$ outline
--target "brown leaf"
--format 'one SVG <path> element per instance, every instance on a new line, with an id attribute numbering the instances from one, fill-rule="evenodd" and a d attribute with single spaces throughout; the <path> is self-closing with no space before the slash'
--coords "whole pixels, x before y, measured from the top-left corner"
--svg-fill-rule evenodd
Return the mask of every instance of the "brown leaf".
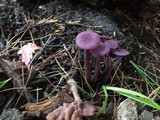
<path id="1" fill-rule="evenodd" d="M 47 115 L 46 118 L 48 120 L 81 120 L 83 116 L 93 116 L 95 114 L 96 108 L 92 105 L 86 102 L 80 102 L 82 103 L 77 102 L 74 102 L 70 103 L 64 103 L 63 106 L 61 106 L 52 112 Z"/>
<path id="2" fill-rule="evenodd" d="M 90 104 L 85 102 L 86 103 L 83 103 L 81 107 L 82 111 L 82 115 L 80 116 L 93 116 L 95 112 L 95 110 L 96 110 L 94 106 Z"/>
<path id="3" fill-rule="evenodd" d="M 56 96 L 54 96 L 50 99 L 45 100 L 38 103 L 28 103 L 21 107 L 24 108 L 27 110 L 40 110 L 46 113 L 50 112 L 54 110 L 58 107 L 62 105 L 64 104 L 62 103 L 68 102 L 72 102 L 74 101 L 73 97 L 69 96 L 65 91 L 59 91 Z"/>

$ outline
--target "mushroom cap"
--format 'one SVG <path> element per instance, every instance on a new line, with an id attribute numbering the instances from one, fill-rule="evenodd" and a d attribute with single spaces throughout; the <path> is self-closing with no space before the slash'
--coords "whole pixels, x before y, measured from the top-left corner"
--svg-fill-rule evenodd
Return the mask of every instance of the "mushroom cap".
<path id="1" fill-rule="evenodd" d="M 101 41 L 106 40 L 110 39 L 107 37 L 109 36 L 103 35 L 101 35 L 100 37 Z"/>
<path id="2" fill-rule="evenodd" d="M 112 50 L 112 53 L 116 55 L 117 56 L 124 57 L 122 56 L 126 56 L 130 53 L 125 49 L 116 49 Z"/>
<path id="3" fill-rule="evenodd" d="M 102 42 L 100 42 L 99 46 L 92 50 L 93 53 L 97 55 L 101 55 L 101 56 L 109 53 L 110 52 L 110 48 L 105 44 Z"/>
<path id="4" fill-rule="evenodd" d="M 90 31 L 84 31 L 86 32 L 82 32 L 77 35 L 76 40 L 76 45 L 81 49 L 87 50 L 91 50 L 97 47 L 100 43 L 100 35 L 94 32 Z"/>
<path id="5" fill-rule="evenodd" d="M 109 40 L 104 43 L 107 45 L 112 49 L 116 49 L 118 46 L 118 42 L 115 40 Z"/>

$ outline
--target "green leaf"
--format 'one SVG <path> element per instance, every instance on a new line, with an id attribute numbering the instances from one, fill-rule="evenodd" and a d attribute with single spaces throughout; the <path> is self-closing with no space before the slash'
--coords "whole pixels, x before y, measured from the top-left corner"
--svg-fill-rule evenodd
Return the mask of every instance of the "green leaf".
<path id="1" fill-rule="evenodd" d="M 0 89 L 6 85 L 11 79 L 10 77 L 9 79 L 0 81 Z"/>
<path id="2" fill-rule="evenodd" d="M 107 92 L 104 85 L 103 87 L 102 85 L 102 88 L 105 94 L 105 101 L 104 99 L 103 104 L 99 111 L 96 113 L 98 117 L 102 112 L 103 114 L 103 112 L 106 108 L 108 104 L 108 96 Z"/>
<path id="3" fill-rule="evenodd" d="M 116 92 L 122 95 L 132 99 L 139 102 L 149 106 L 158 110 L 160 110 L 160 105 L 159 105 L 151 99 L 148 97 L 142 94 L 135 91 L 130 90 L 122 88 L 117 87 L 113 87 L 105 86 L 106 91 L 107 90 L 111 90 Z"/>

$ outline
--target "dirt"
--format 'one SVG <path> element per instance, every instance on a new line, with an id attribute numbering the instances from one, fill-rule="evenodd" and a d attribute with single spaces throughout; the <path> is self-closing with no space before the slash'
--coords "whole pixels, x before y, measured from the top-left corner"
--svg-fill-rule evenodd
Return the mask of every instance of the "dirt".
<path id="1" fill-rule="evenodd" d="M 7 83 L 4 87 L 0 89 L 0 98 L 4 100 L 0 103 L 0 112 L 7 110 L 9 108 L 17 108 L 20 112 L 31 111 L 30 107 L 26 110 L 24 105 L 31 102 L 42 101 L 47 100 L 58 94 L 61 90 L 66 92 L 69 96 L 73 98 L 67 85 L 67 81 L 66 72 L 82 87 L 85 86 L 82 71 L 83 60 L 82 58 L 83 54 L 81 50 L 79 50 L 75 44 L 75 36 L 82 31 L 91 30 L 96 32 L 102 35 L 106 35 L 110 39 L 117 39 L 121 47 L 126 49 L 131 53 L 123 59 L 119 67 L 112 71 L 109 80 L 106 84 L 109 86 L 115 86 L 135 90 L 148 96 L 152 93 L 153 89 L 151 89 L 144 79 L 136 70 L 130 62 L 131 61 L 139 65 L 146 70 L 154 74 L 155 75 L 149 74 L 156 82 L 159 86 L 160 80 L 160 35 L 160 4 L 141 4 L 135 11 L 132 5 L 130 10 L 125 5 L 115 4 L 111 7 L 105 6 L 101 6 L 94 4 L 81 2 L 77 4 L 72 2 L 60 1 L 54 1 L 48 1 L 47 3 L 30 5 L 31 6 L 20 5 L 16 2 L 11 1 L 8 4 L 7 1 L 1 1 L 0 8 L 0 36 L 1 34 L 0 43 L 0 59 L 7 60 L 6 63 L 10 66 L 9 68 L 13 74 L 6 73 L 1 67 L 0 72 L 0 80 L 4 80 L 10 77 L 14 79 L 14 72 L 20 76 L 27 88 L 27 93 L 16 88 L 17 87 L 24 87 L 22 86 L 17 86 L 17 81 Z M 33 41 L 42 48 L 38 55 L 33 60 L 29 69 L 21 61 L 21 56 L 17 54 L 17 53 L 21 46 Z M 103 120 L 107 118 L 112 119 L 116 119 L 116 113 L 114 110 L 125 97 L 123 97 L 113 92 L 109 92 L 109 102 L 111 106 L 109 106 L 104 114 L 99 117 Z M 100 91 L 100 86 L 93 87 L 94 94 L 90 95 L 87 95 L 80 92 L 81 100 L 88 101 L 96 106 L 100 107 L 104 99 L 103 95 Z M 39 119 L 54 109 L 48 111 L 43 109 L 41 114 L 36 112 L 32 117 L 37 114 L 36 119 Z M 54 106 L 58 107 L 68 100 L 62 98 L 61 103 L 55 102 L 57 104 L 49 104 L 50 108 Z M 51 102 L 58 101 L 60 97 L 54 97 Z M 26 100 L 28 94 L 32 94 L 34 99 L 30 99 L 31 95 Z M 93 63 L 95 59 L 93 57 L 93 62 L 91 62 L 91 67 L 95 67 Z M 152 108 L 146 107 L 143 109 L 147 109 L 152 112 Z M 87 91 L 91 90 L 87 87 L 83 87 Z M 39 109 L 36 105 L 34 111 L 39 110 Z M 155 117 L 159 112 L 153 112 Z M 155 102 L 160 102 L 158 97 Z M 25 119 L 31 119 L 28 115 Z M 12 110 L 16 112 L 18 110 L 11 109 Z M 40 107 L 44 107 L 44 103 Z M 24 95 L 19 93 L 25 93 Z M 94 119 L 98 119 L 96 116 Z M 154 87 L 159 87 L 155 85 Z M 38 97 L 36 96 L 38 92 Z"/>

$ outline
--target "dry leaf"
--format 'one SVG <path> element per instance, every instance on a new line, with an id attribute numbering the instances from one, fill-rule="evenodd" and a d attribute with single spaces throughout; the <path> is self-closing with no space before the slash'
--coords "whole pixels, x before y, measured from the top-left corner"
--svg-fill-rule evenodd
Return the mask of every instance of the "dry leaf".
<path id="1" fill-rule="evenodd" d="M 30 61 L 33 57 L 33 53 L 35 53 L 35 51 L 40 49 L 41 48 L 34 43 L 29 43 L 26 45 L 22 46 L 20 50 L 19 49 L 18 54 L 21 54 L 22 56 L 22 62 L 26 64 L 24 65 L 28 65 Z"/>
<path id="2" fill-rule="evenodd" d="M 62 120 L 60 119 L 67 120 L 81 120 L 83 116 L 93 116 L 95 113 L 96 112 L 96 108 L 92 105 L 86 102 L 78 103 L 80 102 L 74 102 L 70 103 L 64 103 L 63 106 L 61 106 L 53 111 L 54 112 L 49 113 L 46 117 L 47 120 Z"/>
<path id="3" fill-rule="evenodd" d="M 56 96 L 53 96 L 52 98 L 36 103 L 28 103 L 22 106 L 21 108 L 25 108 L 24 109 L 29 111 L 32 110 L 40 110 L 44 112 L 44 113 L 48 113 L 54 110 L 60 106 L 63 105 L 64 102 L 73 102 L 74 100 L 74 98 L 70 96 L 69 95 L 67 92 L 63 91 L 59 91 Z"/>

